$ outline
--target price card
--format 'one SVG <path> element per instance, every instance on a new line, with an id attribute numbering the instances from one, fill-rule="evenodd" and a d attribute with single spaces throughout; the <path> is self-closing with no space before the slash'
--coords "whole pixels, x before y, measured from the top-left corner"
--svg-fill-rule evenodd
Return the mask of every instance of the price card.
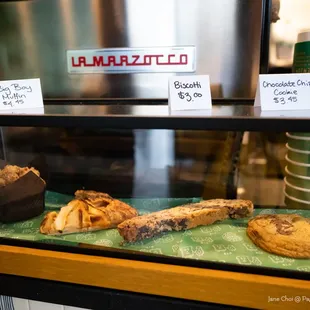
<path id="1" fill-rule="evenodd" d="M 261 106 L 261 110 L 269 111 L 273 111 L 277 110 L 281 111 L 288 110 L 303 110 L 310 109 L 310 74 L 267 74 L 259 76 L 254 106 L 255 107 Z"/>
<path id="2" fill-rule="evenodd" d="M 169 79 L 169 107 L 171 111 L 190 110 L 207 110 L 212 109 L 212 104 L 210 86 L 210 80 L 208 75 L 192 75 L 188 76 L 174 76 Z"/>
<path id="3" fill-rule="evenodd" d="M 14 80 L 6 81 L 0 81 L 0 111 L 16 110 L 34 108 L 39 108 L 44 106 L 43 101 L 40 82 L 40 79 L 35 79 Z"/>

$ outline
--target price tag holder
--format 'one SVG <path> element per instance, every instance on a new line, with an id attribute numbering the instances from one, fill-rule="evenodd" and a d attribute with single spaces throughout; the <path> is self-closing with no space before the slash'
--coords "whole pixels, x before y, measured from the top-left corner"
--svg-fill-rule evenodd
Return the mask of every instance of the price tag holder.
<path id="1" fill-rule="evenodd" d="M 44 107 L 41 89 L 40 79 L 36 78 L 36 79 L 11 80 L 9 81 L 0 81 L 0 112 L 4 111 L 39 108 L 43 108 Z"/>
<path id="2" fill-rule="evenodd" d="M 174 76 L 169 79 L 169 96 L 168 100 L 169 106 L 170 111 L 193 110 L 208 110 L 212 109 L 212 104 L 210 86 L 210 80 L 208 75 L 191 75 L 187 76 Z"/>
<path id="3" fill-rule="evenodd" d="M 273 111 L 280 110 L 278 111 L 293 110 L 305 110 L 310 109 L 310 74 L 268 74 L 264 75 L 259 75 L 254 107 L 261 107 L 261 111 Z"/>

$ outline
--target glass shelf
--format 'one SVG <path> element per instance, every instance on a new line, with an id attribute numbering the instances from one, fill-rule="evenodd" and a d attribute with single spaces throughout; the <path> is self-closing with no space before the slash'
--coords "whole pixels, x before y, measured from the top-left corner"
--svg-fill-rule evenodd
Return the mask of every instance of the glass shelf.
<path id="1" fill-rule="evenodd" d="M 209 130 L 252 131 L 310 131 L 310 110 L 302 111 L 261 111 L 260 108 L 254 108 L 253 105 L 213 105 L 212 110 L 185 111 L 169 111 L 168 105 L 149 105 L 107 104 L 103 105 L 87 104 L 52 104 L 45 105 L 44 109 L 33 109 L 13 111 L 8 112 L 4 111 L 0 112 L 0 126 L 64 127 L 126 129 L 176 129 Z"/>

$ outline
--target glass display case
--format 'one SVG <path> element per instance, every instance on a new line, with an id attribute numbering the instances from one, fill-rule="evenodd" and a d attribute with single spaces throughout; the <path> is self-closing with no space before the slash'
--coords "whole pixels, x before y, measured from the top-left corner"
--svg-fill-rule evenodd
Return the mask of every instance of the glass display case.
<path id="1" fill-rule="evenodd" d="M 261 112 L 248 100 L 214 100 L 212 110 L 170 113 L 165 101 L 135 105 L 122 102 L 101 105 L 78 105 L 73 102 L 50 102 L 45 106 L 43 115 L 30 111 L 26 114 L 0 114 L 2 168 L 8 165 L 33 168 L 41 173 L 39 178 L 33 171 L 15 172 L 18 176 L 12 181 L 7 175 L 14 172 L 2 170 L 0 245 L 1 273 L 58 281 L 237 306 L 263 308 L 270 302 L 269 298 L 278 298 L 283 295 L 302 296 L 309 294 L 309 278 L 310 272 L 308 240 L 299 248 L 300 240 L 286 252 L 281 239 L 290 242 L 288 230 L 295 229 L 294 222 L 302 220 L 309 226 L 310 207 L 307 203 L 307 190 L 302 191 L 300 183 L 288 188 L 297 176 L 288 170 L 293 161 L 289 146 L 293 138 L 307 143 L 310 130 L 307 116 Z M 253 219 L 272 219 L 272 235 L 267 237 L 267 246 L 250 233 Z M 253 293 L 243 299 L 231 297 L 240 289 L 244 289 L 251 284 Z M 306 226 L 303 238 L 308 238 L 309 230 Z M 221 286 L 229 288 L 228 292 L 223 292 Z M 221 296 L 214 294 L 214 290 L 219 290 Z M 281 213 L 285 218 L 277 222 Z M 306 182 L 307 176 L 299 180 Z M 43 187 L 36 184 L 39 179 Z"/>
<path id="2" fill-rule="evenodd" d="M 0 81 L 40 78 L 44 108 L 0 111 L 0 309 L 2 295 L 92 309 L 206 309 L 225 308 L 288 309 L 307 308 L 310 298 L 309 224 L 310 208 L 310 113 L 303 111 L 267 112 L 253 106 L 259 75 L 281 71 L 281 63 L 274 62 L 274 34 L 281 28 L 290 9 L 289 1 L 265 0 L 147 0 L 100 0 L 50 1 L 37 0 L 33 1 L 0 1 L 0 22 L 2 33 L 0 44 Z M 168 82 L 172 77 L 209 75 L 212 110 L 186 111 L 170 111 L 168 104 Z M 270 27 L 280 19 L 279 27 Z M 27 310 L 39 309 L 28 305 Z"/>

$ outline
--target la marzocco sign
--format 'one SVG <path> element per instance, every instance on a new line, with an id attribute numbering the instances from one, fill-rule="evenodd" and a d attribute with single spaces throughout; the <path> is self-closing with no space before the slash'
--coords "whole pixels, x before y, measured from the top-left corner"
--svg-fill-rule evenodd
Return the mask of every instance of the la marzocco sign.
<path id="1" fill-rule="evenodd" d="M 196 70 L 195 47 L 191 46 L 181 47 L 165 47 L 143 48 L 128 48 L 106 49 L 67 50 L 67 56 L 68 72 L 74 74 L 97 73 L 140 73 L 177 72 L 193 72 Z"/>

